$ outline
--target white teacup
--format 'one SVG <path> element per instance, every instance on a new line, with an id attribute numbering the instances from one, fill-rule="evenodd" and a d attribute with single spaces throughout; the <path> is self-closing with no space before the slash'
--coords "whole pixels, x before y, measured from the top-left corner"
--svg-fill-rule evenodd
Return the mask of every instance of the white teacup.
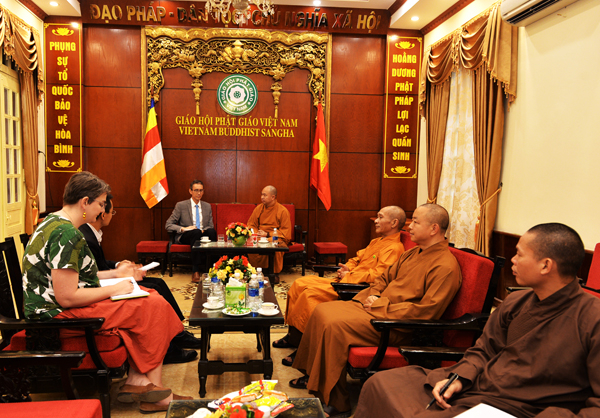
<path id="1" fill-rule="evenodd" d="M 204 242 L 210 242 L 210 238 L 205 236 L 201 238 L 201 241 Z"/>
<path id="2" fill-rule="evenodd" d="M 264 237 L 263 237 L 259 239 L 259 242 L 262 243 L 267 243 L 268 241 L 268 239 Z"/>
<path id="3" fill-rule="evenodd" d="M 207 301 L 208 306 L 215 307 L 219 305 L 219 297 L 217 296 L 208 296 Z"/>
<path id="4" fill-rule="evenodd" d="M 262 311 L 266 313 L 275 313 L 277 310 L 277 308 L 275 304 L 270 302 L 264 302 L 261 307 Z"/>

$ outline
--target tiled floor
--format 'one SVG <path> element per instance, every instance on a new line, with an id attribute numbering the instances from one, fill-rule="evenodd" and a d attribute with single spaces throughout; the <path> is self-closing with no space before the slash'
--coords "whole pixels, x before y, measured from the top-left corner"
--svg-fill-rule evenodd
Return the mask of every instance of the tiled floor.
<path id="1" fill-rule="evenodd" d="M 211 340 L 211 350 L 209 354 L 209 359 L 221 359 L 228 362 L 244 362 L 252 358 L 260 359 L 261 355 L 256 349 L 256 339 L 255 334 L 229 333 L 221 335 L 214 335 Z M 188 363 L 165 365 L 163 369 L 163 383 L 177 394 L 199 398 L 199 383 L 197 371 L 197 362 L 193 361 Z M 248 385 L 253 380 L 261 379 L 263 375 L 252 375 L 242 372 L 231 372 L 218 376 L 209 376 L 207 382 L 207 399 L 217 398 Z M 299 377 L 301 373 L 294 369 L 282 365 L 281 359 L 291 353 L 294 349 L 278 349 L 273 348 L 271 352 L 274 364 L 273 379 L 280 381 L 275 389 L 286 392 L 290 397 L 313 397 L 305 390 L 294 389 L 288 386 L 289 380 Z M 174 294 L 184 314 L 188 317 L 192 302 L 189 293 L 189 286 L 191 274 L 182 269 L 171 277 L 165 276 L 165 281 L 175 290 Z M 137 404 L 124 404 L 116 401 L 116 393 L 123 382 L 115 381 L 111 388 L 111 414 L 113 418 L 120 418 L 139 417 L 140 413 Z M 360 382 L 349 380 L 348 386 L 351 393 L 352 402 L 355 406 L 360 388 Z M 289 286 L 300 273 L 283 273 L 280 277 L 285 287 Z M 271 341 L 282 337 L 286 333 L 285 329 L 271 329 Z M 148 416 L 163 417 L 165 413 L 156 413 Z M 281 307 L 285 309 L 285 299 L 279 299 Z M 42 397 L 46 399 L 55 398 L 51 395 Z M 191 332 L 199 333 L 199 330 L 190 329 Z"/>

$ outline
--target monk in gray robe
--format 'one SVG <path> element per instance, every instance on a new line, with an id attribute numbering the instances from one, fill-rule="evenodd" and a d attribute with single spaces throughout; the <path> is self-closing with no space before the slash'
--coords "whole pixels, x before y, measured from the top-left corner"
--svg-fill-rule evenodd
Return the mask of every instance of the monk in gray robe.
<path id="1" fill-rule="evenodd" d="M 452 417 L 481 403 L 490 405 L 517 417 L 600 417 L 600 298 L 585 293 L 579 285 L 576 275 L 584 258 L 584 246 L 578 234 L 567 226 L 555 223 L 538 225 L 522 236 L 517 246 L 517 252 L 512 261 L 517 283 L 522 286 L 529 286 L 532 290 L 516 292 L 508 296 L 492 315 L 476 345 L 467 351 L 463 359 L 452 367 L 429 370 L 413 366 L 381 372 L 369 379 L 363 387 L 355 418 L 376 417 Z M 441 397 L 439 391 L 451 373 L 456 373 L 459 377 Z M 437 402 L 425 411 L 426 406 L 433 396 Z"/>
<path id="2" fill-rule="evenodd" d="M 368 288 L 359 293 L 352 301 L 335 301 L 319 304 L 309 319 L 294 362 L 293 367 L 306 373 L 305 377 L 291 381 L 290 386 L 298 388 L 305 387 L 320 398 L 328 415 L 347 416 L 350 406 L 346 385 L 346 365 L 350 346 L 378 346 L 381 334 L 370 325 L 370 319 L 439 319 L 453 299 L 461 284 L 460 268 L 455 258 L 448 249 L 444 236 L 449 223 L 448 213 L 443 207 L 433 204 L 425 204 L 416 209 L 409 229 L 412 239 L 418 246 L 408 251 Z M 410 341 L 410 335 L 392 331 L 390 338 L 390 345 L 399 345 Z"/>

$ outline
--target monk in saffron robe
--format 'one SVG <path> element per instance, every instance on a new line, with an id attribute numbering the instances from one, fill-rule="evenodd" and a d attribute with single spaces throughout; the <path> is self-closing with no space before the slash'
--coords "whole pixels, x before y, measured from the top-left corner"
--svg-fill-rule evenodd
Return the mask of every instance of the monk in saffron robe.
<path id="1" fill-rule="evenodd" d="M 298 388 L 306 387 L 321 400 L 328 415 L 349 416 L 350 405 L 346 385 L 346 367 L 349 346 L 371 346 L 379 344 L 380 334 L 370 324 L 370 319 L 439 319 L 453 299 L 462 281 L 459 264 L 448 249 L 444 236 L 449 224 L 448 212 L 439 205 L 427 204 L 416 208 L 409 230 L 412 239 L 418 246 L 408 251 L 368 288 L 359 293 L 352 301 L 335 301 L 321 304 L 313 311 L 300 344 L 293 366 L 308 375 L 289 382 L 290 386 Z M 397 346 L 410 341 L 410 334 L 392 331 L 389 344 Z"/>
<path id="2" fill-rule="evenodd" d="M 274 228 L 277 228 L 279 242 L 288 245 L 292 237 L 292 229 L 289 211 L 282 205 L 277 202 L 277 189 L 269 185 L 264 188 L 261 193 L 261 203 L 256 207 L 248 221 L 248 227 L 254 230 L 257 234 L 259 238 L 266 237 L 271 240 Z M 283 252 L 276 252 L 274 258 L 274 266 L 268 266 L 268 257 L 264 255 L 249 254 L 249 263 L 254 267 L 272 267 L 272 272 L 276 274 L 282 271 L 283 263 Z"/>
<path id="3" fill-rule="evenodd" d="M 287 295 L 286 310 L 286 319 L 292 334 L 298 334 L 303 333 L 311 313 L 319 303 L 337 300 L 338 296 L 331 284 L 332 280 L 343 283 L 373 283 L 377 277 L 381 276 L 390 265 L 397 261 L 404 251 L 404 247 L 400 240 L 400 231 L 406 221 L 406 214 L 402 209 L 396 206 L 390 206 L 380 209 L 374 222 L 376 231 L 381 237 L 372 240 L 366 248 L 357 252 L 357 256 L 351 259 L 345 264 L 340 264 L 336 279 L 313 276 L 302 277 L 294 281 Z M 292 335 L 288 334 L 278 341 L 273 342 L 273 346 L 277 348 L 296 346 L 302 335 Z M 290 357 L 289 362 L 293 361 Z"/>
<path id="4" fill-rule="evenodd" d="M 512 269 L 520 286 L 530 286 L 531 290 L 511 293 L 492 314 L 475 346 L 468 350 L 461 361 L 451 367 L 431 370 L 413 366 L 381 372 L 369 379 L 363 387 L 355 417 L 452 417 L 481 403 L 487 404 L 518 417 L 600 417 L 600 298 L 583 292 L 576 277 L 585 255 L 584 246 L 578 234 L 567 226 L 555 223 L 539 225 L 531 229 L 520 238 Z M 452 372 L 460 377 L 440 397 L 440 389 Z M 425 407 L 433 396 L 437 402 L 426 411 Z"/>

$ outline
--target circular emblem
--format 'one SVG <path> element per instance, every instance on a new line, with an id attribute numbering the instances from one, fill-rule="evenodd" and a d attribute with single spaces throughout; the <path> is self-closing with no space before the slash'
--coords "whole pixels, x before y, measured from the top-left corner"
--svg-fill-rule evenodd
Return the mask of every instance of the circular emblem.
<path id="1" fill-rule="evenodd" d="M 224 111 L 235 116 L 241 116 L 250 112 L 256 105 L 258 96 L 258 92 L 254 83 L 249 77 L 242 75 L 231 75 L 223 79 L 218 88 L 218 92 L 217 96 L 219 104 Z"/>

